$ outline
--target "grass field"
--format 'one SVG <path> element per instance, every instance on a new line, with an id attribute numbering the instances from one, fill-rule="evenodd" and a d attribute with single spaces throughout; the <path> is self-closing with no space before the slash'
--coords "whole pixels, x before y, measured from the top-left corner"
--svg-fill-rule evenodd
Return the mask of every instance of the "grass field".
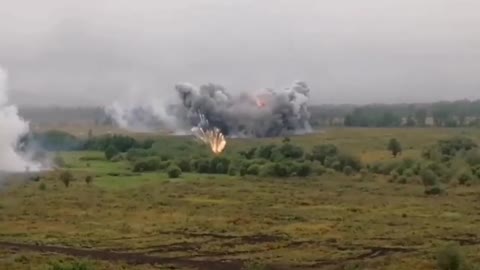
<path id="1" fill-rule="evenodd" d="M 352 177 L 336 174 L 300 179 L 292 178 L 288 180 L 210 175 L 184 174 L 180 179 L 170 180 L 162 173 L 133 174 L 125 162 L 111 162 L 100 160 L 83 161 L 81 157 L 102 157 L 104 153 L 88 152 L 71 152 L 62 154 L 76 179 L 67 189 L 58 179 L 58 172 L 47 172 L 39 183 L 17 179 L 0 190 L 0 269 L 53 269 L 52 263 L 82 261 L 92 265 L 92 269 L 258 269 L 436 269 L 435 255 L 439 249 L 450 243 L 456 243 L 470 261 L 480 263 L 480 214 L 480 186 L 449 186 L 447 196 L 425 196 L 423 187 L 417 183 L 401 184 L 390 183 L 383 177 Z M 291 138 L 297 143 L 307 147 L 321 143 L 333 143 L 360 156 L 364 162 L 392 159 L 385 149 L 389 139 L 395 137 L 403 144 L 405 156 L 419 157 L 422 148 L 440 139 L 462 134 L 479 141 L 480 130 L 466 129 L 337 129 L 318 134 Z M 240 139 L 229 142 L 230 150 L 271 140 Z M 93 183 L 88 186 L 83 180 L 86 175 L 95 175 Z"/>

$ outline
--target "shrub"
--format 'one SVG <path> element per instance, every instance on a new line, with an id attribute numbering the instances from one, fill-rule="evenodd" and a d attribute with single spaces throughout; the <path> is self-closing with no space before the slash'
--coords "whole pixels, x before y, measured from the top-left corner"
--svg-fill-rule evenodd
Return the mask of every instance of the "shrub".
<path id="1" fill-rule="evenodd" d="M 40 183 L 39 188 L 39 190 L 43 190 L 42 191 L 46 190 L 46 184 L 44 183 Z"/>
<path id="2" fill-rule="evenodd" d="M 427 195 L 440 195 L 445 193 L 445 190 L 441 187 L 437 185 L 433 186 L 429 186 L 431 187 L 426 186 L 425 189 L 424 193 Z"/>
<path id="3" fill-rule="evenodd" d="M 93 150 L 106 151 L 110 146 L 116 149 L 120 152 L 126 152 L 131 149 L 139 146 L 139 144 L 134 138 L 124 135 L 105 135 L 91 138 L 90 137 L 84 145 L 84 149 L 89 150 Z"/>
<path id="4" fill-rule="evenodd" d="M 380 174 L 388 175 L 395 171 L 400 167 L 401 163 L 398 161 L 392 161 L 394 160 L 386 162 L 380 164 L 379 171 Z"/>
<path id="5" fill-rule="evenodd" d="M 191 164 L 189 160 L 187 159 L 180 159 L 175 162 L 179 168 L 180 168 L 182 172 L 191 172 Z"/>
<path id="6" fill-rule="evenodd" d="M 165 170 L 171 165 L 175 165 L 177 164 L 171 161 L 162 161 L 158 158 L 151 158 L 152 161 L 149 162 L 151 162 L 150 164 L 152 167 L 157 166 L 156 170 Z M 154 165 L 153 160 L 155 160 L 155 163 L 156 161 L 158 165 Z"/>
<path id="7" fill-rule="evenodd" d="M 392 180 L 395 181 L 399 178 L 399 175 L 397 171 L 392 171 L 390 174 Z"/>
<path id="8" fill-rule="evenodd" d="M 135 163 L 132 170 L 134 171 L 132 172 L 142 172 L 146 170 L 147 166 L 145 161 L 143 160 L 141 161 L 139 161 Z"/>
<path id="9" fill-rule="evenodd" d="M 400 144 L 397 139 L 393 138 L 389 141 L 388 147 L 387 147 L 390 152 L 392 153 L 393 157 L 397 157 L 398 154 L 401 154 L 402 150 L 402 148 Z"/>
<path id="10" fill-rule="evenodd" d="M 429 148 L 424 151 L 423 156 L 428 159 L 441 161 L 444 162 L 449 160 L 457 155 L 458 153 L 467 152 L 478 147 L 474 141 L 469 138 L 459 137 L 449 139 L 445 140 L 441 140 L 435 145 Z"/>
<path id="11" fill-rule="evenodd" d="M 269 163 L 265 164 L 260 168 L 260 170 L 259 175 L 263 177 L 272 177 L 276 176 L 276 164 L 272 162 Z"/>
<path id="12" fill-rule="evenodd" d="M 288 142 L 284 143 L 278 148 L 278 149 L 284 158 L 289 159 L 298 159 L 303 157 L 304 153 L 304 151 L 302 147 L 294 145 Z"/>
<path id="13" fill-rule="evenodd" d="M 297 166 L 296 171 L 297 176 L 301 177 L 305 177 L 309 176 L 312 172 L 312 166 L 308 163 L 302 163 Z"/>
<path id="14" fill-rule="evenodd" d="M 228 172 L 228 168 L 230 163 L 230 160 L 224 157 L 213 157 L 209 162 L 209 171 L 210 173 L 225 174 Z"/>
<path id="15" fill-rule="evenodd" d="M 197 172 L 200 173 L 208 173 L 210 168 L 209 163 L 210 162 L 206 159 L 199 161 Z"/>
<path id="16" fill-rule="evenodd" d="M 336 171 L 330 168 L 327 168 L 326 170 L 326 174 L 330 175 L 334 175 L 336 172 Z"/>
<path id="17" fill-rule="evenodd" d="M 254 158 L 255 154 L 257 151 L 257 147 L 253 147 L 248 150 L 246 151 L 240 151 L 239 154 L 247 159 L 251 159 Z"/>
<path id="18" fill-rule="evenodd" d="M 291 172 L 290 171 L 289 164 L 286 162 L 276 162 L 278 163 L 274 163 L 274 166 L 275 176 L 280 177 L 289 177 Z"/>
<path id="19" fill-rule="evenodd" d="M 90 185 L 93 180 L 93 177 L 91 175 L 87 175 L 85 178 L 85 183 L 88 185 Z"/>
<path id="20" fill-rule="evenodd" d="M 140 160 L 135 163 L 133 167 L 133 172 L 144 172 L 155 171 L 159 169 L 160 169 L 161 165 L 160 159 L 155 157 L 151 157 L 151 158 Z"/>
<path id="21" fill-rule="evenodd" d="M 460 270 L 465 269 L 465 263 L 464 259 L 462 255 L 459 251 L 458 248 L 451 246 L 447 246 L 438 252 L 437 257 L 437 265 L 440 270 Z"/>
<path id="22" fill-rule="evenodd" d="M 242 166 L 241 168 L 240 166 L 239 172 L 240 176 L 244 176 L 248 174 L 247 173 L 248 168 L 244 166 Z"/>
<path id="23" fill-rule="evenodd" d="M 151 151 L 139 148 L 133 148 L 129 150 L 128 150 L 126 154 L 126 159 L 130 161 L 134 161 L 138 159 L 148 157 L 153 155 L 153 152 Z"/>
<path id="24" fill-rule="evenodd" d="M 422 157 L 429 160 L 438 161 L 442 161 L 443 157 L 443 156 L 439 149 L 435 146 L 431 146 L 424 149 L 423 149 L 422 153 Z"/>
<path id="25" fill-rule="evenodd" d="M 232 166 L 230 166 L 228 170 L 228 175 L 233 176 L 237 175 L 238 171 L 238 169 Z"/>
<path id="26" fill-rule="evenodd" d="M 118 162 L 124 160 L 124 156 L 122 154 L 118 154 L 113 157 L 111 159 L 112 162 Z"/>
<path id="27" fill-rule="evenodd" d="M 312 165 L 312 170 L 314 174 L 320 176 L 326 173 L 326 168 L 318 161 L 314 161 Z"/>
<path id="28" fill-rule="evenodd" d="M 423 171 L 422 171 L 421 175 L 422 181 L 424 186 L 428 187 L 437 185 L 438 181 L 438 177 L 432 170 L 428 169 L 427 169 Z"/>
<path id="29" fill-rule="evenodd" d="M 473 180 L 473 176 L 471 172 L 469 171 L 464 171 L 459 175 L 458 180 L 460 185 L 464 185 L 472 181 Z"/>
<path id="30" fill-rule="evenodd" d="M 286 159 L 283 155 L 278 148 L 275 148 L 272 152 L 272 154 L 270 160 L 270 161 L 275 162 L 280 162 Z"/>
<path id="31" fill-rule="evenodd" d="M 430 170 L 434 172 L 437 176 L 442 177 L 442 176 L 445 177 L 449 175 L 449 173 L 450 169 L 446 167 L 443 163 L 435 162 L 431 162 L 433 163 L 429 163 L 425 168 Z"/>
<path id="32" fill-rule="evenodd" d="M 178 178 L 181 174 L 182 173 L 181 169 L 177 166 L 170 166 L 167 170 L 167 171 L 169 178 Z"/>
<path id="33" fill-rule="evenodd" d="M 466 153 L 466 159 L 467 163 L 471 166 L 475 166 L 480 165 L 480 150 L 478 149 L 472 149 Z"/>
<path id="34" fill-rule="evenodd" d="M 284 164 L 286 167 L 288 172 L 288 176 L 298 176 L 298 172 L 300 163 L 296 162 L 288 161 L 286 161 L 281 164 Z"/>
<path id="35" fill-rule="evenodd" d="M 341 165 L 342 166 L 338 169 L 341 170 L 347 166 L 349 166 L 351 167 L 353 171 L 358 171 L 362 168 L 362 164 L 359 158 L 350 153 L 340 152 L 342 153 L 338 154 L 337 158 Z"/>
<path id="36" fill-rule="evenodd" d="M 107 160 L 111 160 L 112 158 L 120 153 L 118 149 L 111 145 L 112 146 L 107 147 L 107 149 L 105 151 L 105 156 Z"/>
<path id="37" fill-rule="evenodd" d="M 477 177 L 479 180 L 480 178 L 480 165 L 478 165 L 474 167 L 473 166 L 472 171 L 473 175 Z"/>
<path id="38" fill-rule="evenodd" d="M 249 166 L 247 170 L 247 174 L 250 175 L 258 175 L 260 171 L 260 166 L 257 164 L 253 164 Z"/>
<path id="39" fill-rule="evenodd" d="M 321 164 L 325 165 L 325 161 L 327 157 L 332 157 L 337 155 L 338 153 L 338 149 L 335 145 L 329 144 L 324 144 L 320 145 L 314 146 L 309 157 L 313 160 L 319 161 L 322 163 Z"/>
<path id="40" fill-rule="evenodd" d="M 222 164 L 224 163 L 219 163 L 216 165 L 215 172 L 215 173 L 220 174 L 226 174 L 224 173 L 228 172 L 228 168 L 224 168 L 226 167 Z"/>
<path id="41" fill-rule="evenodd" d="M 347 167 L 346 165 L 343 169 L 343 173 L 348 176 L 352 175 L 354 172 L 352 168 L 353 167 L 351 167 L 347 165 Z"/>
<path id="42" fill-rule="evenodd" d="M 339 161 L 337 156 L 329 156 L 328 158 L 327 156 L 324 162 L 325 167 L 333 169 L 339 171 L 341 170 L 341 165 L 340 161 Z"/>
<path id="43" fill-rule="evenodd" d="M 271 160 L 272 156 L 273 153 L 277 146 L 274 144 L 267 144 L 269 145 L 264 145 L 257 148 L 256 151 L 256 157 L 268 160 Z"/>
<path id="44" fill-rule="evenodd" d="M 147 139 L 140 143 L 140 147 L 144 149 L 148 149 L 152 147 L 155 142 L 154 140 L 149 138 L 150 139 Z"/>
<path id="45" fill-rule="evenodd" d="M 413 170 L 417 164 L 419 163 L 414 160 L 410 158 L 405 158 L 397 165 L 396 169 L 399 174 L 403 175 L 405 171 L 411 169 Z"/>
<path id="46" fill-rule="evenodd" d="M 60 175 L 60 179 L 65 186 L 65 187 L 69 187 L 70 182 L 73 181 L 73 176 L 70 171 L 63 171 Z"/>
<path id="47" fill-rule="evenodd" d="M 412 169 L 407 169 L 403 171 L 402 176 L 407 177 L 405 178 L 409 178 L 412 177 L 416 175 L 414 170 Z"/>

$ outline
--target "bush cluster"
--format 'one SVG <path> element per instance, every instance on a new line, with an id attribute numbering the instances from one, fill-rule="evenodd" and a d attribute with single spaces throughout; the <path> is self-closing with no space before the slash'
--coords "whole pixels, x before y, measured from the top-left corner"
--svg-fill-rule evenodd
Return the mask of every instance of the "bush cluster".
<path id="1" fill-rule="evenodd" d="M 168 171 L 171 166 L 177 168 L 182 172 L 191 172 L 207 174 L 252 175 L 266 177 L 306 177 L 313 174 L 320 175 L 330 169 L 350 175 L 354 174 L 362 169 L 362 164 L 358 158 L 348 153 L 340 151 L 335 145 L 317 145 L 310 152 L 306 152 L 302 147 L 294 144 L 288 139 L 279 144 L 269 144 L 234 152 L 226 153 L 221 156 L 212 156 L 206 148 L 196 142 L 174 141 L 165 142 L 161 140 L 151 143 L 149 148 L 138 147 L 139 143 L 133 143 L 123 137 L 112 137 L 107 140 L 103 139 L 93 145 L 105 147 L 105 157 L 112 161 L 116 160 L 120 155 L 132 164 L 132 171 L 137 172 Z M 116 138 L 119 142 L 109 144 L 105 142 L 115 142 Z M 123 144 L 131 147 L 118 147 Z M 96 139 L 91 137 L 91 141 Z"/>
<path id="2" fill-rule="evenodd" d="M 306 177 L 312 175 L 330 174 L 336 172 L 348 175 L 354 175 L 360 172 L 362 177 L 379 174 L 388 176 L 392 182 L 407 183 L 412 181 L 423 183 L 427 193 L 436 193 L 441 191 L 440 186 L 453 180 L 462 185 L 469 185 L 480 181 L 480 148 L 473 140 L 463 137 L 458 137 L 442 140 L 424 150 L 421 159 L 403 158 L 374 163 L 364 166 L 358 157 L 343 150 L 332 144 L 319 144 L 307 150 L 286 138 L 280 143 L 270 143 L 236 151 L 230 148 L 220 156 L 213 156 L 205 145 L 179 138 L 163 138 L 140 140 L 124 135 L 107 135 L 96 137 L 89 136 L 88 139 L 79 139 L 69 134 L 58 131 L 52 131 L 40 134 L 33 134 L 23 137 L 19 147 L 24 148 L 36 142 L 44 144 L 47 149 L 56 151 L 81 150 L 90 150 L 103 151 L 106 159 L 113 162 L 128 161 L 133 172 L 143 172 L 164 171 L 171 177 L 178 177 L 183 173 L 190 172 L 206 174 L 251 175 L 263 177 Z M 391 139 L 387 148 L 396 157 L 401 151 L 400 143 L 395 139 Z M 54 162 L 59 168 L 66 164 L 58 155 Z M 67 175 L 61 177 L 63 183 L 68 186 L 72 178 Z"/>

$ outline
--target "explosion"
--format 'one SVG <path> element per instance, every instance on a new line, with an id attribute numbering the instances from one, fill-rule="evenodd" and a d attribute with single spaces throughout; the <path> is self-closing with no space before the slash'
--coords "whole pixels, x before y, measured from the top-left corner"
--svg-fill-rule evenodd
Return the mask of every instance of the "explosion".
<path id="1" fill-rule="evenodd" d="M 224 136 L 220 130 L 216 127 L 210 128 L 208 121 L 204 116 L 205 115 L 199 114 L 200 122 L 198 126 L 191 129 L 191 133 L 204 143 L 209 145 L 211 149 L 214 154 L 220 154 L 225 148 L 227 143 Z"/>
<path id="2" fill-rule="evenodd" d="M 148 127 L 153 130 L 152 123 L 156 123 L 165 128 L 174 128 L 175 133 L 183 132 L 193 127 L 201 126 L 202 121 L 207 121 L 210 127 L 216 127 L 223 136 L 250 137 L 265 137 L 286 136 L 294 134 L 311 132 L 311 127 L 309 123 L 310 115 L 308 111 L 308 103 L 310 90 L 305 82 L 295 81 L 292 86 L 282 91 L 277 91 L 266 89 L 256 93 L 244 93 L 237 95 L 230 94 L 223 86 L 211 83 L 197 87 L 189 83 L 179 83 L 174 86 L 180 101 L 167 104 L 163 100 L 161 107 L 159 102 L 152 102 L 152 98 L 134 103 L 128 102 L 124 105 L 120 102 L 116 102 L 105 111 L 123 128 L 132 130 L 141 127 Z"/>
<path id="3" fill-rule="evenodd" d="M 199 116 L 200 115 L 227 136 L 268 137 L 281 136 L 311 131 L 309 120 L 310 116 L 307 105 L 310 90 L 304 82 L 297 81 L 289 88 L 282 92 L 278 92 L 268 89 L 257 95 L 242 94 L 238 96 L 232 96 L 222 86 L 214 84 L 203 85 L 199 88 L 187 83 L 176 84 L 176 89 L 182 105 L 177 115 L 180 121 L 188 123 L 192 126 L 197 126 L 200 121 Z"/>
<path id="4" fill-rule="evenodd" d="M 206 131 L 200 127 L 194 127 L 196 128 L 192 128 L 192 133 L 204 143 L 209 145 L 213 153 L 218 155 L 218 154 L 222 153 L 225 148 L 227 143 L 224 137 L 224 136 L 218 128 L 214 128 Z"/>

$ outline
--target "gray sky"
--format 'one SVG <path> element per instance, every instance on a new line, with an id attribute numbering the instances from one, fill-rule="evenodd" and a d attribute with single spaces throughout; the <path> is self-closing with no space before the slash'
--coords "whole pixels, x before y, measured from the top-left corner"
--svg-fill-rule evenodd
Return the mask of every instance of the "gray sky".
<path id="1" fill-rule="evenodd" d="M 81 104 L 108 103 L 114 98 L 130 89 L 145 92 L 173 95 L 173 84 L 181 80 L 199 84 L 212 81 L 223 84 L 232 91 L 246 91 L 266 87 L 280 88 L 288 86 L 295 79 L 305 80 L 312 88 L 313 103 L 356 103 L 379 102 L 430 101 L 442 99 L 480 98 L 480 1 L 475 0 L 215 0 L 42 0 L 0 0 L 0 65 L 9 70 L 11 94 L 16 102 L 35 104 Z"/>

